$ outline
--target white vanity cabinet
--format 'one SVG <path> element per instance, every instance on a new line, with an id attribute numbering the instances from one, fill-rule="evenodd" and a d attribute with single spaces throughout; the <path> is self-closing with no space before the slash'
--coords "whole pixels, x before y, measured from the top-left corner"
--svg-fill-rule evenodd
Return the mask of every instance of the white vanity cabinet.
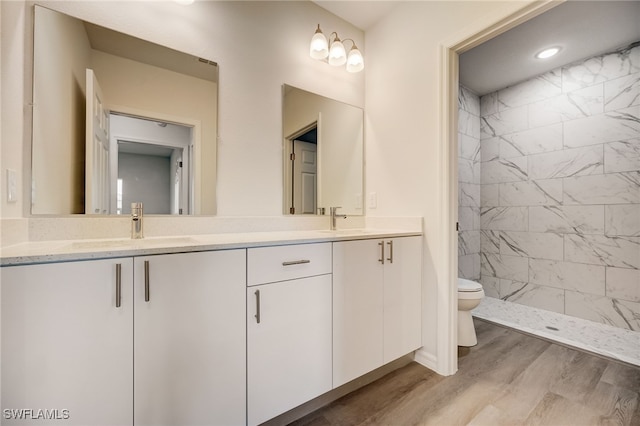
<path id="1" fill-rule="evenodd" d="M 337 242 L 333 243 L 333 386 L 337 387 L 373 370 L 416 349 L 421 346 L 421 237 L 401 237 L 397 238 Z"/>
<path id="2" fill-rule="evenodd" d="M 61 417 L 68 413 L 68 419 L 54 420 L 54 424 L 95 425 L 246 425 L 246 331 L 245 324 L 246 250 L 238 249 L 103 260 L 5 267 L 0 270 L 2 277 L 2 409 L 58 409 Z M 22 421 L 15 424 L 40 424 L 42 420 Z M 13 423 L 3 418 L 3 424 Z"/>
<path id="3" fill-rule="evenodd" d="M 5 267 L 1 268 L 2 384 L 2 396 L 3 424 L 118 425 L 131 425 L 133 408 L 133 259 L 117 259 Z M 47 410 L 54 420 L 35 419 L 39 414 L 36 410 L 20 420 L 6 419 L 6 410 L 18 410 L 22 409 Z"/>
<path id="4" fill-rule="evenodd" d="M 247 249 L 248 266 L 247 309 L 247 347 L 248 425 L 262 423 L 332 389 L 332 350 L 331 243 L 321 243 Z"/>
<path id="5" fill-rule="evenodd" d="M 245 316 L 246 250 L 242 249 L 135 257 L 134 316 L 134 425 L 245 425 L 246 399 Z"/>

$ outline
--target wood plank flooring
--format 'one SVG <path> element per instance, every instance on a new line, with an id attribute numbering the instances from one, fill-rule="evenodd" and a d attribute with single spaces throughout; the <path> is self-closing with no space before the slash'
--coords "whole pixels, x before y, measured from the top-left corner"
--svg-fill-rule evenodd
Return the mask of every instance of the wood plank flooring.
<path id="1" fill-rule="evenodd" d="M 358 425 L 387 426 L 424 425 L 581 425 L 640 425 L 640 368 L 575 350 L 481 320 L 475 320 L 479 344 L 472 348 L 459 348 L 459 369 L 456 375 L 446 377 L 440 376 L 416 363 L 412 363 L 292 423 L 296 426 Z"/>

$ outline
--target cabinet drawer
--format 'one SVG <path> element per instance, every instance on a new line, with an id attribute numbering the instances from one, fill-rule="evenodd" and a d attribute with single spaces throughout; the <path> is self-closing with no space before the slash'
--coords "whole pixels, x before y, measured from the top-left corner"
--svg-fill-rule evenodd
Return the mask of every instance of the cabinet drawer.
<path id="1" fill-rule="evenodd" d="M 319 243 L 255 248 L 248 249 L 247 257 L 247 285 L 250 286 L 330 273 L 332 269 L 332 248 L 331 243 Z"/>

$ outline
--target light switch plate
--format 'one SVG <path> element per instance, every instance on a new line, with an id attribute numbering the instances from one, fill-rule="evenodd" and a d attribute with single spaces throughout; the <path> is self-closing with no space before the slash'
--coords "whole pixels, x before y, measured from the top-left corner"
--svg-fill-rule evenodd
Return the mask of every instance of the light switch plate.
<path id="1" fill-rule="evenodd" d="M 370 192 L 368 196 L 368 208 L 371 209 L 376 209 L 377 207 L 377 193 L 375 192 Z"/>
<path id="2" fill-rule="evenodd" d="M 17 185 L 17 175 L 16 171 L 11 169 L 7 169 L 7 202 L 17 202 L 18 198 Z"/>

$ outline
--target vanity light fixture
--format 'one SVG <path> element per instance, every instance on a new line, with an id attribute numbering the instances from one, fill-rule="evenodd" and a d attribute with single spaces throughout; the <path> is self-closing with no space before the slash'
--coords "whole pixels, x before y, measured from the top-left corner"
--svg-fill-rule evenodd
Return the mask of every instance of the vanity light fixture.
<path id="1" fill-rule="evenodd" d="M 329 64 L 333 66 L 340 66 L 346 64 L 347 71 L 353 73 L 361 71 L 364 67 L 364 61 L 361 53 L 352 39 L 340 40 L 336 32 L 330 33 L 329 40 L 324 35 L 319 24 L 312 38 L 310 45 L 310 55 L 312 59 L 323 60 L 327 59 Z M 348 54 L 343 43 L 348 41 L 352 42 L 352 46 Z"/>
<path id="2" fill-rule="evenodd" d="M 553 48 L 548 48 L 541 51 L 534 56 L 538 59 L 546 59 L 551 57 L 555 55 L 560 51 L 560 47 L 551 47 Z"/>

